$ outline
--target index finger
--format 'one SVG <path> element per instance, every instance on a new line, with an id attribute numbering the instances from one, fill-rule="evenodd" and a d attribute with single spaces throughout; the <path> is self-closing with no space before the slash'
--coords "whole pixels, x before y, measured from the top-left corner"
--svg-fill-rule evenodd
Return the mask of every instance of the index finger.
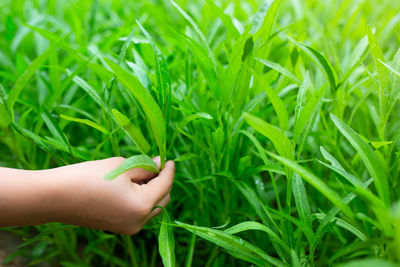
<path id="1" fill-rule="evenodd" d="M 159 175 L 151 180 L 146 184 L 140 185 L 148 194 L 149 201 L 152 201 L 153 206 L 157 204 L 171 191 L 175 173 L 175 163 L 172 161 L 167 161 L 164 168 L 159 174 Z"/>

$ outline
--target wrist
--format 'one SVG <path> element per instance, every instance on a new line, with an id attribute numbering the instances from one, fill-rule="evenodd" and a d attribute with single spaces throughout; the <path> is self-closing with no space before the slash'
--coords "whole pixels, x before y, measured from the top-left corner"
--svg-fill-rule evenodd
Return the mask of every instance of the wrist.
<path id="1" fill-rule="evenodd" d="M 40 185 L 43 190 L 39 193 L 38 199 L 40 203 L 38 206 L 39 207 L 38 214 L 40 214 L 43 219 L 42 223 L 57 222 L 62 222 L 66 212 L 66 204 L 68 200 L 65 196 L 67 195 L 66 193 L 68 186 L 68 180 L 63 171 L 64 167 L 40 171 Z"/>
<path id="2" fill-rule="evenodd" d="M 57 179 L 56 170 L 36 171 L 32 171 L 13 169 L 2 168 L 0 171 L 0 210 L 4 216 L 0 222 L 0 226 L 19 226 L 41 224 L 48 222 L 57 220 L 58 213 L 57 208 L 59 204 L 58 196 L 60 179 Z"/>

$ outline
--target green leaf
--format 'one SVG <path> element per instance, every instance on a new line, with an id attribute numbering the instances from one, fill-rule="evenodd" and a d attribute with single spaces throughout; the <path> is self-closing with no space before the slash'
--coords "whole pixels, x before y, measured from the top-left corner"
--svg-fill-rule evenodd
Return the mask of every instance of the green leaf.
<path id="1" fill-rule="evenodd" d="M 234 181 L 234 183 L 238 188 L 253 208 L 263 224 L 273 231 L 275 229 L 276 233 L 282 234 L 279 227 L 277 226 L 272 217 L 265 204 L 258 196 L 254 189 L 245 183 L 240 181 Z M 279 256 L 283 258 L 285 253 L 281 250 L 281 246 L 272 238 L 272 243 Z"/>
<path id="2" fill-rule="evenodd" d="M 379 62 L 385 62 L 384 56 L 372 31 L 370 27 L 368 27 L 368 39 L 372 56 L 377 69 L 378 74 L 379 88 L 379 92 L 380 114 L 380 122 L 382 123 L 383 116 L 386 116 L 386 104 L 388 96 L 390 95 L 388 86 L 389 78 L 389 74 L 387 69 Z"/>
<path id="3" fill-rule="evenodd" d="M 140 168 L 156 173 L 160 172 L 156 164 L 149 156 L 145 155 L 136 155 L 131 157 L 124 160 L 121 165 L 107 174 L 103 177 L 107 180 L 112 180 L 119 176 L 120 175 L 133 168 Z"/>
<path id="4" fill-rule="evenodd" d="M 57 123 L 47 109 L 43 106 L 42 107 L 43 113 L 42 111 L 41 116 L 47 127 L 54 137 L 64 144 L 66 147 L 68 143 L 68 142 L 63 132 L 60 128 Z"/>
<path id="5" fill-rule="evenodd" d="M 72 117 L 62 114 L 60 114 L 60 116 L 61 118 L 66 120 L 75 122 L 79 123 L 84 124 L 93 128 L 107 135 L 110 133 L 102 126 L 90 120 L 86 119 L 76 118 Z"/>
<path id="6" fill-rule="evenodd" d="M 23 127 L 16 123 L 12 122 L 11 123 L 12 127 L 23 136 L 29 140 L 33 141 L 36 144 L 42 149 L 48 152 L 52 152 L 55 150 L 51 147 L 50 147 L 44 139 L 31 131 Z"/>
<path id="7" fill-rule="evenodd" d="M 307 197 L 307 193 L 306 191 L 302 180 L 297 173 L 293 176 L 292 181 L 292 189 L 298 214 L 299 214 L 299 218 L 304 222 L 307 228 L 303 231 L 308 241 L 310 242 L 314 239 L 314 235 L 312 231 L 312 224 L 311 211 L 309 203 Z"/>
<path id="8" fill-rule="evenodd" d="M 320 147 L 321 154 L 322 154 L 325 159 L 331 163 L 331 165 L 330 165 L 318 160 L 320 163 L 334 171 L 339 174 L 348 181 L 355 186 L 361 186 L 362 182 L 356 177 L 352 174 L 348 173 L 338 161 L 327 151 L 322 147 Z"/>
<path id="9" fill-rule="evenodd" d="M 212 120 L 213 118 L 210 114 L 202 112 L 199 112 L 195 113 L 185 117 L 180 123 L 179 121 L 179 125 L 182 129 L 183 128 L 190 122 L 199 118 L 203 118 L 208 120 Z"/>
<path id="10" fill-rule="evenodd" d="M 292 267 L 300 267 L 302 266 L 298 257 L 295 251 L 295 250 L 292 249 L 290 255 L 291 255 L 292 263 Z"/>
<path id="11" fill-rule="evenodd" d="M 194 158 L 198 158 L 199 156 L 193 153 L 186 153 L 178 157 L 173 161 L 178 162 L 180 162 L 193 159 Z"/>
<path id="12" fill-rule="evenodd" d="M 171 84 L 170 77 L 167 65 L 167 62 L 164 56 L 158 48 L 150 35 L 141 24 L 137 21 L 140 28 L 144 34 L 146 38 L 150 43 L 153 50 L 155 60 L 156 74 L 158 85 L 158 90 L 159 94 L 158 98 L 161 110 L 162 110 L 164 117 L 168 121 L 169 117 L 169 113 L 171 104 Z"/>
<path id="13" fill-rule="evenodd" d="M 235 184 L 241 192 L 245 198 L 249 201 L 250 204 L 254 209 L 259 218 L 261 219 L 262 223 L 268 226 L 272 225 L 276 225 L 275 224 L 272 217 L 266 208 L 264 203 L 261 200 L 256 193 L 253 188 L 252 188 L 244 182 L 238 181 L 239 182 L 235 182 Z M 275 229 L 280 229 L 277 227 L 275 227 Z"/>
<path id="14" fill-rule="evenodd" d="M 95 63 L 91 63 L 88 61 L 92 60 L 88 58 L 78 51 L 74 49 L 66 42 L 61 42 L 58 46 L 68 52 L 71 57 L 87 65 L 94 72 L 100 77 L 102 77 L 106 80 L 112 79 L 112 75 L 106 68 L 99 64 Z M 57 42 L 60 38 L 54 33 L 45 29 L 40 28 L 33 26 L 25 24 L 25 26 L 36 32 L 48 40 L 52 42 Z"/>
<path id="15" fill-rule="evenodd" d="M 137 127 L 124 115 L 114 108 L 112 111 L 114 117 L 125 132 L 131 139 L 136 145 L 143 154 L 147 154 L 150 150 L 150 146 L 146 139 L 143 135 L 139 127 Z"/>
<path id="16" fill-rule="evenodd" d="M 324 56 L 319 52 L 315 49 L 311 47 L 304 44 L 298 42 L 288 36 L 289 40 L 290 40 L 310 57 L 317 65 L 321 70 L 329 82 L 332 89 L 333 90 L 337 89 L 336 88 L 336 77 L 337 77 L 336 73 L 331 65 L 325 56 Z"/>
<path id="17" fill-rule="evenodd" d="M 399 48 L 396 53 L 393 59 L 392 63 L 393 67 L 387 64 L 383 61 L 379 59 L 377 60 L 391 72 L 389 76 L 390 88 L 391 89 L 390 96 L 388 104 L 388 113 L 390 113 L 396 103 L 400 98 L 400 48 Z"/>
<path id="18" fill-rule="evenodd" d="M 232 235 L 241 232 L 251 230 L 257 230 L 265 232 L 271 239 L 272 240 L 276 241 L 280 246 L 288 252 L 290 251 L 289 247 L 281 240 L 275 232 L 268 227 L 258 222 L 250 221 L 246 221 L 248 222 L 243 222 L 224 230 L 225 233 L 232 234 Z"/>
<path id="19" fill-rule="evenodd" d="M 272 104 L 277 115 L 279 122 L 279 124 L 282 130 L 285 131 L 288 129 L 289 125 L 289 118 L 287 110 L 282 100 L 278 95 L 268 84 L 264 83 L 263 78 L 252 69 L 251 69 L 253 76 L 255 79 L 260 85 L 263 90 L 264 90 Z"/>
<path id="20" fill-rule="evenodd" d="M 271 35 L 273 27 L 274 27 L 278 12 L 281 2 L 281 0 L 275 0 L 271 1 L 265 1 L 263 6 L 258 15 L 261 15 L 264 11 L 265 13 L 262 23 L 253 23 L 252 33 L 254 33 L 254 37 L 259 47 L 269 40 L 269 38 Z"/>
<path id="21" fill-rule="evenodd" d="M 219 83 L 216 67 L 209 55 L 207 50 L 202 47 L 199 43 L 192 39 L 187 36 L 186 35 L 184 41 L 192 52 L 194 58 L 201 70 L 204 76 L 207 81 L 208 85 L 214 92 L 218 99 L 222 98 L 219 88 Z"/>
<path id="22" fill-rule="evenodd" d="M 8 111 L 7 98 L 8 98 L 5 90 L 3 86 L 0 83 L 0 129 L 2 129 L 7 128 L 11 121 L 10 115 Z"/>
<path id="23" fill-rule="evenodd" d="M 293 161 L 286 158 L 281 157 L 273 153 L 267 152 L 272 158 L 274 158 L 301 176 L 304 180 L 310 184 L 320 192 L 336 206 L 341 209 L 343 213 L 349 217 L 353 219 L 354 215 L 348 206 L 344 203 L 336 192 L 329 187 L 320 179 L 314 174 L 305 168 Z"/>
<path id="24" fill-rule="evenodd" d="M 359 42 L 349 57 L 349 62 L 347 67 L 341 79 L 340 84 L 347 80 L 348 77 L 353 73 L 356 68 L 360 66 L 361 62 L 365 59 L 368 54 L 367 52 L 368 44 L 368 36 L 364 36 Z"/>
<path id="25" fill-rule="evenodd" d="M 367 238 L 364 233 L 363 233 L 351 224 L 347 222 L 342 219 L 338 218 L 333 218 L 333 221 L 334 219 L 336 225 L 352 233 L 356 236 L 362 241 L 366 241 L 367 239 Z M 314 217 L 322 221 L 326 216 L 326 214 L 318 213 L 314 213 L 313 216 Z"/>
<path id="26" fill-rule="evenodd" d="M 289 158 L 292 158 L 292 154 L 291 149 L 292 146 L 290 141 L 282 131 L 278 128 L 266 122 L 259 118 L 244 112 L 244 117 L 247 123 L 257 131 L 269 139 L 273 144 L 279 155 Z"/>
<path id="27" fill-rule="evenodd" d="M 163 217 L 162 222 L 160 228 L 158 239 L 159 251 L 161 258 L 162 258 L 163 266 L 168 267 L 174 267 L 175 265 L 175 243 L 173 231 L 171 224 L 170 218 L 165 208 L 161 207 L 157 207 L 162 209 L 163 211 Z"/>
<path id="28" fill-rule="evenodd" d="M 339 130 L 356 150 L 360 156 L 370 174 L 374 179 L 374 183 L 377 190 L 379 196 L 388 207 L 390 203 L 390 194 L 389 190 L 388 183 L 385 173 L 376 155 L 370 146 L 365 142 L 361 136 L 345 123 L 334 115 L 331 113 L 331 118 L 334 123 Z"/>
<path id="29" fill-rule="evenodd" d="M 399 78 L 400 78 L 400 74 L 399 71 L 396 70 L 389 65 L 387 64 L 383 61 L 379 59 L 377 60 L 389 70 L 396 76 Z M 400 54 L 400 48 L 399 51 L 398 50 L 397 54 Z M 400 56 L 396 56 L 399 57 L 400 57 Z M 399 64 L 398 62 L 397 64 Z"/>
<path id="30" fill-rule="evenodd" d="M 394 263 L 381 259 L 367 258 L 369 259 L 361 259 L 355 260 L 345 263 L 336 266 L 341 267 L 361 267 L 359 266 L 366 267 L 377 267 L 375 266 L 384 267 L 395 267 L 399 265 L 395 263 Z"/>
<path id="31" fill-rule="evenodd" d="M 268 165 L 267 166 L 271 165 L 271 163 L 269 159 L 267 157 L 264 149 L 259 141 L 253 134 L 248 131 L 244 130 L 240 130 L 239 132 L 247 136 L 256 148 L 258 152 L 258 156 L 261 158 L 264 163 L 264 165 Z"/>
<path id="32" fill-rule="evenodd" d="M 221 20 L 229 33 L 235 38 L 237 38 L 240 34 L 238 30 L 235 26 L 234 24 L 231 16 L 226 14 L 223 10 L 214 3 L 214 1 L 210 0 L 206 0 L 208 5 L 210 5 L 217 15 Z"/>
<path id="33" fill-rule="evenodd" d="M 283 75 L 287 76 L 290 79 L 298 85 L 302 84 L 301 83 L 301 81 L 291 72 L 290 71 L 279 64 L 265 59 L 257 58 L 256 59 L 256 60 L 262 63 L 266 66 L 276 70 L 277 71 Z"/>
<path id="34" fill-rule="evenodd" d="M 135 74 L 138 78 L 142 85 L 149 90 L 151 90 L 151 81 L 149 77 L 146 72 L 147 71 L 137 64 L 128 61 L 127 63 L 129 67 L 133 70 Z"/>
<path id="35" fill-rule="evenodd" d="M 298 153 L 300 154 L 301 149 L 309 133 L 315 122 L 317 115 L 322 103 L 322 99 L 325 93 L 325 88 L 321 88 L 318 90 L 313 92 L 310 88 L 312 86 L 309 74 L 307 73 L 304 81 L 300 87 L 297 99 L 297 103 L 295 113 L 295 118 L 293 138 L 294 142 L 299 142 L 300 146 Z M 310 97 L 306 98 L 307 90 L 309 92 L 308 96 Z"/>
<path id="36" fill-rule="evenodd" d="M 225 99 L 232 99 L 232 105 L 238 105 L 234 100 L 238 100 L 243 101 L 243 99 L 233 98 L 234 95 L 237 90 L 242 90 L 246 91 L 249 86 L 247 83 L 247 88 L 238 88 L 241 82 L 246 82 L 248 81 L 238 81 L 243 65 L 245 66 L 245 61 L 242 61 L 246 44 L 252 43 L 251 37 L 249 33 L 249 29 L 248 28 L 236 39 L 228 58 L 228 63 L 227 67 L 222 69 L 221 88 L 215 92 L 217 97 L 223 104 L 228 105 L 231 101 L 225 101 Z M 205 66 L 211 69 L 212 65 L 211 64 L 207 64 L 211 66 Z M 248 48 L 247 52 L 251 52 Z"/>
<path id="37" fill-rule="evenodd" d="M 135 28 L 133 27 L 129 35 L 124 42 L 119 55 L 118 60 L 118 64 L 121 64 L 123 61 L 125 57 L 127 49 L 129 48 L 130 43 L 131 43 L 135 32 Z"/>
<path id="38" fill-rule="evenodd" d="M 8 104 L 10 111 L 11 109 L 12 120 L 14 120 L 13 108 L 16 101 L 21 92 L 35 72 L 37 71 L 45 61 L 59 46 L 69 35 L 68 35 L 63 38 L 59 40 L 55 43 L 49 46 L 41 55 L 34 59 L 28 67 L 18 78 L 14 85 L 9 94 L 8 100 Z"/>
<path id="39" fill-rule="evenodd" d="M 84 80 L 80 77 L 76 75 L 72 78 L 73 82 L 81 87 L 100 107 L 103 107 L 104 105 L 102 98 L 100 96 L 97 91 Z"/>
<path id="40" fill-rule="evenodd" d="M 194 251 L 195 251 L 196 235 L 194 234 L 192 234 L 190 241 L 189 249 L 188 250 L 186 259 L 184 267 L 190 267 L 192 266 Z"/>
<path id="41" fill-rule="evenodd" d="M 204 35 L 199 27 L 191 17 L 188 13 L 187 13 L 177 4 L 172 0 L 170 0 L 172 4 L 181 14 L 192 26 L 195 31 L 198 35 L 203 44 L 206 48 L 208 52 L 208 56 L 212 61 L 215 65 L 215 59 L 211 50 Z"/>
<path id="42" fill-rule="evenodd" d="M 376 149 L 380 149 L 382 147 L 387 146 L 393 143 L 393 141 L 371 141 L 371 145 Z"/>
<path id="43" fill-rule="evenodd" d="M 332 207 L 322 220 L 317 229 L 315 232 L 315 237 L 313 241 L 310 245 L 310 257 L 312 257 L 314 252 L 317 247 L 318 244 L 326 233 L 334 226 L 336 222 L 334 218 L 340 211 L 341 210 L 337 207 Z M 346 204 L 347 205 L 357 196 L 353 193 L 351 193 L 341 200 Z M 360 185 L 360 188 L 366 188 L 372 183 L 373 179 L 371 179 Z"/>
<path id="44" fill-rule="evenodd" d="M 110 60 L 105 58 L 106 63 L 110 66 L 118 80 L 133 94 L 136 99 L 140 104 L 148 119 L 152 129 L 155 138 L 159 148 L 161 160 L 161 167 L 163 168 L 165 160 L 166 142 L 166 125 L 161 111 L 159 107 L 147 89 L 143 87 L 143 86 L 136 77 L 132 75 L 122 68 Z"/>
<path id="45" fill-rule="evenodd" d="M 230 254 L 235 257 L 246 261 L 254 264 L 258 266 L 267 266 L 268 264 L 272 264 L 276 266 L 288 266 L 281 261 L 275 258 L 270 256 L 266 253 L 264 251 L 239 237 L 223 232 L 225 231 L 216 230 L 211 228 L 195 226 L 175 221 L 177 226 L 185 229 L 223 248 Z"/>

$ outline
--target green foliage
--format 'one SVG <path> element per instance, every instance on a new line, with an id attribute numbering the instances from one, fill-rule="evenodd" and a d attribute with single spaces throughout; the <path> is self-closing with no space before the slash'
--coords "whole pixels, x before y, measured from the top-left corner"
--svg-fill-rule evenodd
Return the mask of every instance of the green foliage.
<path id="1" fill-rule="evenodd" d="M 176 266 L 175 259 L 175 242 L 174 237 L 173 230 L 169 216 L 165 208 L 161 207 L 163 210 L 163 217 L 158 238 L 159 250 L 160 255 L 162 259 L 163 265 L 167 267 L 172 267 Z"/>
<path id="2" fill-rule="evenodd" d="M 130 122 L 130 120 L 124 115 L 114 108 L 112 111 L 114 117 L 127 134 L 135 143 L 143 154 L 147 154 L 150 150 L 150 146 L 146 139 L 143 135 L 140 129 Z"/>
<path id="3" fill-rule="evenodd" d="M 158 168 L 151 158 L 160 154 L 162 167 L 167 159 L 176 159 L 176 177 L 170 205 L 135 237 L 112 235 L 101 231 L 57 224 L 8 229 L 26 240 L 18 252 L 33 265 L 43 262 L 64 266 L 249 266 L 328 266 L 397 265 L 400 261 L 400 130 L 400 6 L 397 1 L 383 0 L 378 3 L 365 0 L 354 1 L 274 0 L 231 1 L 143 0 L 139 1 L 83 0 L 4 0 L 0 4 L 0 166 L 30 169 L 46 169 L 84 161 L 119 156 L 129 158 L 105 178 L 112 179 L 132 168 L 139 167 L 158 172 Z"/>

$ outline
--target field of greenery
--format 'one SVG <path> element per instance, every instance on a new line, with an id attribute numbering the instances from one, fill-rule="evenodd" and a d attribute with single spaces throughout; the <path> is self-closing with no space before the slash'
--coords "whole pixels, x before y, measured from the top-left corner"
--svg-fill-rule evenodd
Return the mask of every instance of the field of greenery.
<path id="1" fill-rule="evenodd" d="M 51 168 L 79 162 L 116 156 L 130 157 L 141 154 L 175 160 L 177 169 L 171 203 L 137 235 L 131 237 L 56 223 L 39 226 L 2 229 L 23 237 L 25 242 L 4 263 L 20 255 L 33 265 L 43 262 L 56 266 L 271 266 L 330 266 L 340 264 L 348 266 L 397 266 L 400 261 L 400 59 L 400 5 L 398 1 L 338 0 L 327 1 L 309 0 L 221 0 L 217 1 L 161 0 L 1 0 L 0 5 L 0 166 L 30 169 Z"/>

